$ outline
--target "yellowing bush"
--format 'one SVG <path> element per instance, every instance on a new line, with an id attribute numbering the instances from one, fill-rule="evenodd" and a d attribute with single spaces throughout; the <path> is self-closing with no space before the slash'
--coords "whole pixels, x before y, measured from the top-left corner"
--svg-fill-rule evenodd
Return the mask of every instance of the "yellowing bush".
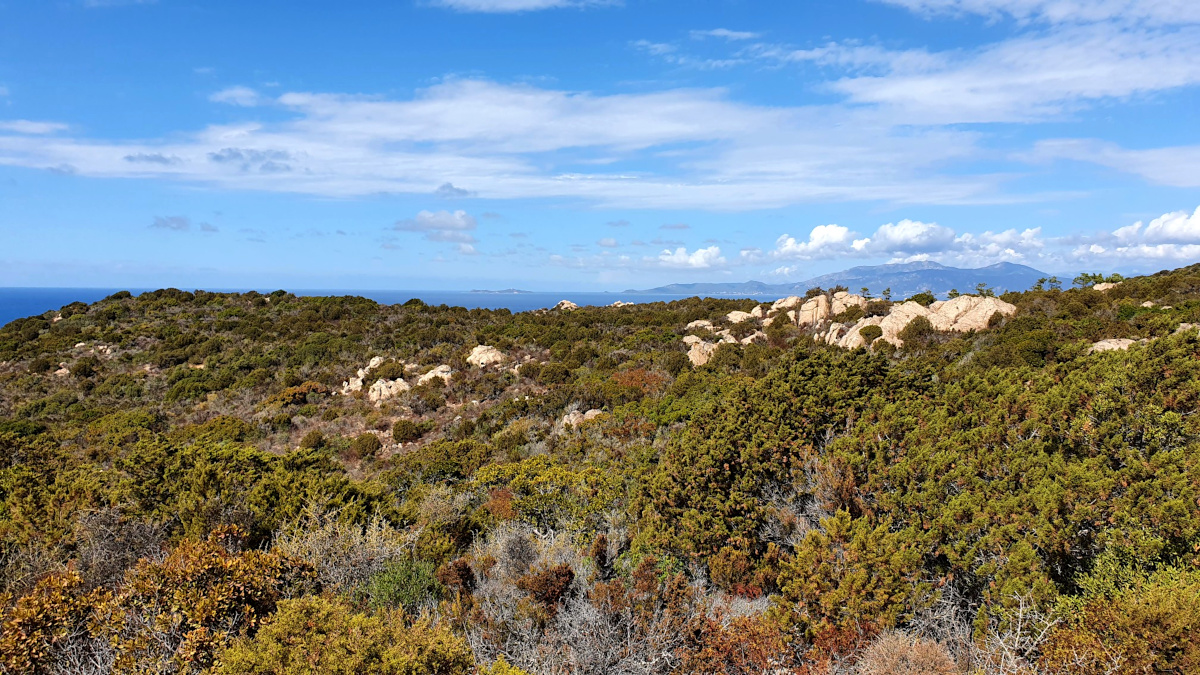
<path id="1" fill-rule="evenodd" d="M 356 613 L 343 601 L 311 596 L 306 598 L 282 601 L 276 614 L 254 637 L 240 640 L 220 655 L 219 663 L 213 670 L 214 675 L 355 675 L 363 673 L 378 675 L 466 675 L 474 668 L 472 654 L 465 641 L 444 628 L 433 626 L 423 619 L 408 626 L 401 612 L 386 612 L 376 615 Z"/>

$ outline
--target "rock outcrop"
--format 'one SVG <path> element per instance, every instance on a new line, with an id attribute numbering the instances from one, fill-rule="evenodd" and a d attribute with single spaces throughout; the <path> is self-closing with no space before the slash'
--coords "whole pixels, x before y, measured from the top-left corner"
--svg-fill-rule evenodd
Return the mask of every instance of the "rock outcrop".
<path id="1" fill-rule="evenodd" d="M 815 326 L 826 321 L 830 315 L 830 311 L 831 305 L 828 297 L 822 294 L 814 297 L 804 302 L 797 313 L 795 321 L 799 326 Z"/>
<path id="2" fill-rule="evenodd" d="M 838 315 L 855 306 L 864 308 L 868 305 L 868 300 L 862 296 L 853 294 L 844 291 L 833 294 L 830 312 L 831 315 Z"/>
<path id="3" fill-rule="evenodd" d="M 740 344 L 747 345 L 754 343 L 763 343 L 767 342 L 767 337 L 765 333 L 761 331 L 755 331 L 754 333 L 740 340 Z"/>
<path id="4" fill-rule="evenodd" d="M 693 366 L 697 367 L 705 365 L 717 351 L 720 345 L 701 341 L 691 345 L 687 355 Z"/>
<path id="5" fill-rule="evenodd" d="M 1089 350 L 1089 353 L 1112 351 L 1125 351 L 1138 342 L 1137 340 L 1129 339 L 1114 338 L 1102 340 L 1092 344 Z"/>
<path id="6" fill-rule="evenodd" d="M 356 377 L 350 378 L 350 380 L 344 382 L 339 393 L 348 394 L 363 390 L 364 379 L 369 372 L 383 364 L 386 360 L 381 356 L 375 356 L 369 361 L 368 365 L 363 368 L 358 369 Z"/>
<path id="7" fill-rule="evenodd" d="M 1122 282 L 1111 283 L 1105 282 L 1103 283 L 1099 283 L 1092 286 L 1092 290 L 1101 291 L 1101 292 L 1110 290 L 1118 286 Z"/>
<path id="8" fill-rule="evenodd" d="M 447 365 L 442 364 L 420 376 L 417 381 L 417 386 L 423 385 L 436 378 L 442 379 L 444 383 L 448 383 L 454 371 Z"/>
<path id="9" fill-rule="evenodd" d="M 592 409 L 585 412 L 573 411 L 566 414 L 560 422 L 560 426 L 564 427 L 568 426 L 577 427 L 602 415 L 603 411 L 596 409 Z"/>
<path id="10" fill-rule="evenodd" d="M 681 338 L 685 345 L 691 346 L 695 344 L 704 342 L 704 340 L 698 336 L 692 335 L 688 335 Z"/>
<path id="11" fill-rule="evenodd" d="M 861 329 L 870 325 L 878 325 L 883 332 L 882 339 L 898 347 L 903 345 L 899 335 L 914 318 L 925 317 L 935 330 L 953 332 L 966 332 L 986 329 L 993 315 L 999 313 L 1004 316 L 1011 316 L 1017 311 L 1015 306 L 993 297 L 960 296 L 949 301 L 932 303 L 928 308 L 911 301 L 893 305 L 888 315 L 881 317 L 865 317 L 836 337 L 832 331 L 826 334 L 826 342 L 847 348 L 856 348 L 866 343 L 860 334 Z"/>
<path id="12" fill-rule="evenodd" d="M 495 348 L 489 345 L 480 345 L 475 347 L 467 357 L 466 360 L 468 364 L 481 368 L 505 363 L 508 359 L 505 355 Z"/>
<path id="13" fill-rule="evenodd" d="M 707 330 L 712 331 L 714 327 L 713 322 L 706 320 L 696 320 L 686 324 L 685 330 Z"/>
<path id="14" fill-rule="evenodd" d="M 798 307 L 804 303 L 804 299 L 798 296 L 789 296 L 789 297 L 777 300 L 772 304 L 771 309 L 774 312 L 786 311 Z"/>
<path id="15" fill-rule="evenodd" d="M 756 318 L 750 313 L 736 310 L 731 312 L 726 315 L 726 319 L 731 323 L 736 324 Z"/>
<path id="16" fill-rule="evenodd" d="M 372 402 L 378 404 L 401 395 L 409 391 L 411 387 L 403 379 L 387 380 L 380 379 L 373 383 L 368 390 L 368 399 Z"/>
<path id="17" fill-rule="evenodd" d="M 566 311 L 571 311 L 579 309 L 579 306 L 575 303 L 571 301 L 567 300 L 562 300 L 552 308 L 555 310 Z"/>

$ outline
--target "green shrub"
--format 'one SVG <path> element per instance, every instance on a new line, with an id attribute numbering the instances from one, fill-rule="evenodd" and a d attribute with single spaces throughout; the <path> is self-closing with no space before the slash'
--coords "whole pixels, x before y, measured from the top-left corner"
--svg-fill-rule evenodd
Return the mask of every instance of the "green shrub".
<path id="1" fill-rule="evenodd" d="M 315 428 L 304 435 L 300 442 L 300 448 L 313 449 L 319 449 L 325 447 L 327 440 L 323 433 Z"/>
<path id="2" fill-rule="evenodd" d="M 550 385 L 563 384 L 569 381 L 571 373 L 565 364 L 556 362 L 543 365 L 537 380 L 544 385 Z"/>
<path id="3" fill-rule="evenodd" d="M 927 307 L 936 301 L 936 297 L 930 291 L 926 290 L 911 297 L 908 300 Z"/>
<path id="4" fill-rule="evenodd" d="M 364 433 L 355 437 L 351 442 L 347 450 L 348 459 L 355 460 L 373 460 L 382 448 L 382 443 L 376 435 L 371 433 Z"/>
<path id="5" fill-rule="evenodd" d="M 916 316 L 897 335 L 907 349 L 918 349 L 927 345 L 933 340 L 937 333 L 932 324 L 926 317 Z"/>
<path id="6" fill-rule="evenodd" d="M 425 561 L 407 558 L 387 563 L 382 571 L 375 574 L 368 580 L 365 590 L 371 606 L 377 609 L 388 608 L 402 608 L 410 612 L 415 612 L 421 608 L 434 605 L 445 590 L 436 577 L 434 564 Z"/>
<path id="7" fill-rule="evenodd" d="M 883 331 L 881 327 L 876 325 L 868 325 L 860 329 L 858 332 L 868 346 L 883 335 Z"/>
<path id="8" fill-rule="evenodd" d="M 409 419 L 399 419 L 393 424 L 391 433 L 393 440 L 397 443 L 404 443 L 413 442 L 420 439 L 425 434 L 425 427 Z"/>

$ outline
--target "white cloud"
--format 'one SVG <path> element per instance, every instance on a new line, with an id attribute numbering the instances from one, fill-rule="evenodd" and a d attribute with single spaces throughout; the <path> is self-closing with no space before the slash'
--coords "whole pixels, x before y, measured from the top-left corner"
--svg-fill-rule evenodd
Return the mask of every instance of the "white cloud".
<path id="1" fill-rule="evenodd" d="M 235 86 L 221 90 L 210 95 L 209 100 L 215 102 L 247 107 L 252 107 L 258 105 L 264 101 L 257 92 L 250 88 L 242 86 Z"/>
<path id="2" fill-rule="evenodd" d="M 898 5 L 914 11 L 930 15 L 945 14 L 976 14 L 994 18 L 1004 16 L 1023 21 L 1042 21 L 1054 23 L 1076 23 L 1112 20 L 1137 21 L 1164 24 L 1180 24 L 1200 22 L 1200 5 L 1192 0 L 880 0 L 889 4 Z"/>
<path id="3" fill-rule="evenodd" d="M 509 13 L 564 8 L 611 5 L 616 3 L 611 0 L 434 0 L 433 4 L 463 12 L 494 13 Z"/>
<path id="4" fill-rule="evenodd" d="M 689 33 L 695 39 L 700 39 L 708 37 L 720 38 L 733 41 L 751 40 L 760 37 L 759 33 L 744 31 L 738 31 L 721 28 L 707 30 L 694 30 Z"/>
<path id="5" fill-rule="evenodd" d="M 805 242 L 785 234 L 779 237 L 769 256 L 771 260 L 803 260 L 859 258 L 880 259 L 896 262 L 936 259 L 944 263 L 973 267 L 986 265 L 1001 261 L 1028 262 L 1046 262 L 1043 250 L 1047 247 L 1038 228 L 1019 231 L 1012 229 L 1000 232 L 966 233 L 958 234 L 953 229 L 937 224 L 905 219 L 898 222 L 881 225 L 870 237 L 859 237 L 847 228 L 839 225 L 823 225 L 814 228 Z M 784 266 L 775 270 L 776 275 L 787 275 L 794 267 Z"/>
<path id="6" fill-rule="evenodd" d="M 5 97 L 9 96 L 9 90 L 8 88 L 4 86 L 0 86 L 0 97 Z"/>
<path id="7" fill-rule="evenodd" d="M 1091 162 L 1116 170 L 1135 174 L 1155 183 L 1176 187 L 1200 187 L 1200 146 L 1182 146 L 1135 150 L 1124 149 L 1114 144 L 1093 140 L 1071 139 L 1058 139 L 1038 142 L 1033 151 L 1020 157 L 1032 161 L 1059 159 Z"/>
<path id="8" fill-rule="evenodd" d="M 811 231 L 807 241 L 799 241 L 787 234 L 780 236 L 777 241 L 772 256 L 776 258 L 801 259 L 812 259 L 838 256 L 846 253 L 847 246 L 852 242 L 853 235 L 848 228 L 834 224 L 815 226 Z"/>
<path id="9" fill-rule="evenodd" d="M 854 102 L 884 106 L 916 123 L 997 122 L 1023 122 L 1054 117 L 1094 101 L 1124 98 L 1200 84 L 1200 28 L 1191 26 L 1170 30 L 1102 24 L 1066 26 L 1046 32 L 1035 32 L 1000 42 L 973 52 L 936 54 L 923 63 L 909 52 L 895 52 L 885 74 L 844 77 L 830 86 Z M 887 53 L 878 58 L 886 63 Z"/>
<path id="10" fill-rule="evenodd" d="M 596 243 L 598 246 L 606 248 L 615 248 L 619 246 L 619 244 L 615 238 L 608 237 L 610 238 L 605 238 L 599 239 Z"/>
<path id="11" fill-rule="evenodd" d="M 460 252 L 475 249 L 470 245 L 478 242 L 471 232 L 477 228 L 477 220 L 464 210 L 432 212 L 424 209 L 413 218 L 405 219 L 396 222 L 392 229 L 405 232 L 422 232 L 427 241 L 458 243 Z"/>
<path id="12" fill-rule="evenodd" d="M 51 134 L 66 130 L 70 127 L 66 124 L 51 122 L 42 122 L 26 120 L 10 120 L 8 121 L 0 121 L 0 131 L 9 131 L 20 134 L 36 135 Z"/>
<path id="13" fill-rule="evenodd" d="M 960 130 L 896 129 L 870 112 L 818 107 L 769 107 L 732 102 L 720 89 L 678 89 L 647 93 L 606 95 L 506 85 L 480 80 L 455 80 L 423 90 L 409 100 L 294 92 L 258 102 L 280 107 L 285 121 L 230 123 L 143 141 L 105 141 L 61 136 L 50 141 L 0 133 L 0 164 L 46 169 L 70 165 L 78 176 L 164 178 L 236 189 L 347 197 L 389 193 L 431 194 L 445 184 L 470 186 L 474 196 L 490 199 L 577 198 L 605 206 L 660 209 L 687 208 L 734 210 L 770 208 L 805 202 L 865 199 L 903 203 L 993 203 L 1010 199 L 1000 194 L 1000 177 L 972 174 L 951 165 L 977 156 L 979 133 Z M 577 174 L 580 159 L 595 155 L 620 158 L 622 165 L 648 159 L 659 167 L 652 171 L 611 170 Z M 683 144 L 688 151 L 662 154 Z M 229 101 L 250 99 L 230 94 Z"/>
<path id="14" fill-rule="evenodd" d="M 1113 235 L 1118 241 L 1126 244 L 1135 243 L 1168 244 L 1200 244 L 1200 206 L 1194 212 L 1180 211 L 1168 213 L 1154 219 L 1147 225 L 1140 221 L 1114 231 Z"/>
<path id="15" fill-rule="evenodd" d="M 685 247 L 680 247 L 673 250 L 665 250 L 658 256 L 658 260 L 663 266 L 675 268 L 700 269 L 708 269 L 725 265 L 726 261 L 722 256 L 720 248 L 716 246 L 712 246 L 705 248 L 699 249 L 689 254 Z"/>
<path id="16" fill-rule="evenodd" d="M 857 251 L 869 254 L 887 254 L 892 255 L 928 253 L 947 250 L 954 243 L 955 233 L 952 229 L 937 224 L 905 219 L 896 223 L 890 223 L 883 225 L 870 237 L 853 241 L 852 248 Z"/>

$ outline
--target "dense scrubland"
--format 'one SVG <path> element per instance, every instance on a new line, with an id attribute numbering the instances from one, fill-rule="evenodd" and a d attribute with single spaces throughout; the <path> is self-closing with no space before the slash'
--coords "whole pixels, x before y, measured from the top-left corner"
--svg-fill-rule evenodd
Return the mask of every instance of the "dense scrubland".
<path id="1" fill-rule="evenodd" d="M 1065 291 L 1052 281 L 1001 298 L 1018 308 L 976 333 L 940 333 L 914 321 L 902 342 L 848 350 L 816 342 L 808 329 L 775 320 L 760 344 L 722 344 L 707 364 L 695 368 L 686 356 L 686 324 L 705 318 L 739 338 L 758 329 L 722 318 L 754 301 L 708 300 L 516 314 L 410 303 L 385 307 L 361 298 L 164 291 L 124 294 L 13 322 L 0 330 L 0 667 L 6 673 L 864 673 L 1182 673 L 1200 671 L 1200 335 L 1200 265 L 1093 289 L 1091 277 Z M 376 402 L 368 394 L 373 382 L 402 379 L 411 387 Z M 504 361 L 479 367 L 466 360 L 476 345 L 492 345 Z M 1136 340 L 1127 350 L 1092 353 L 1091 344 L 1114 337 Z M 376 356 L 359 392 L 343 386 Z M 887 311 L 888 300 L 874 300 L 868 312 Z M 449 377 L 419 377 L 447 365 Z"/>

